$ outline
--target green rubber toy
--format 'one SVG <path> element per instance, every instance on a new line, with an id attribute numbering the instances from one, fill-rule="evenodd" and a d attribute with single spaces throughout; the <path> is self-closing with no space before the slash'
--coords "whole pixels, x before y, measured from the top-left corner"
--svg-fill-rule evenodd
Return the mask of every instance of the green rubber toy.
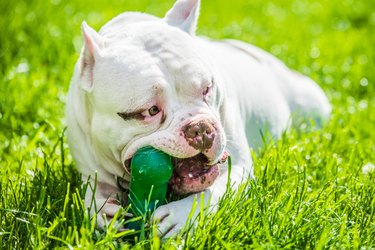
<path id="1" fill-rule="evenodd" d="M 133 157 L 130 165 L 131 173 L 129 201 L 133 215 L 138 216 L 144 216 L 149 211 L 154 211 L 159 206 L 165 204 L 166 194 L 168 186 L 168 183 L 172 175 L 173 169 L 171 156 L 150 146 L 146 146 L 138 150 Z M 137 229 L 139 226 L 133 224 L 133 228 Z"/>

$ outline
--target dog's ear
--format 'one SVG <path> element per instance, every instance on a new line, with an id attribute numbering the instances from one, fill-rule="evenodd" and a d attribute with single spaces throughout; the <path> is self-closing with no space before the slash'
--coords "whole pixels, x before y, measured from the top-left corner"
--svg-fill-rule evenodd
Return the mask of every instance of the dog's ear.
<path id="1" fill-rule="evenodd" d="M 198 17 L 199 16 L 200 0 L 177 0 L 173 7 L 168 11 L 164 19 L 169 25 L 177 27 L 187 32 L 192 35 L 194 35 L 196 29 Z"/>
<path id="2" fill-rule="evenodd" d="M 84 21 L 81 26 L 83 36 L 84 40 L 84 45 L 83 49 L 81 53 L 81 70 L 80 74 L 81 78 L 81 88 L 85 90 L 90 92 L 93 87 L 93 70 L 95 63 L 96 59 L 99 57 L 100 53 L 104 46 L 103 40 L 101 36 Z"/>

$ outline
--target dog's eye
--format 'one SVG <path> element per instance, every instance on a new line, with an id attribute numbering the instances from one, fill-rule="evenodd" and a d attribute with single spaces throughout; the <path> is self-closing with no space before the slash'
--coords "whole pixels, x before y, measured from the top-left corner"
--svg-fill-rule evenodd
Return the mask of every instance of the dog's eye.
<path id="1" fill-rule="evenodd" d="M 154 116 L 158 114 L 160 112 L 159 108 L 155 105 L 153 106 L 149 109 L 148 108 L 148 113 L 150 116 Z"/>
<path id="2" fill-rule="evenodd" d="M 203 92 L 203 96 L 206 96 L 210 94 L 212 90 L 212 84 L 211 84 L 205 88 Z"/>
<path id="3" fill-rule="evenodd" d="M 212 90 L 214 83 L 214 79 L 212 79 L 210 84 L 207 86 L 205 88 L 202 94 L 204 95 L 202 96 L 206 96 L 209 95 Z"/>
<path id="4" fill-rule="evenodd" d="M 203 95 L 206 96 L 209 92 L 211 88 L 211 86 L 207 86 L 209 87 L 205 87 L 207 88 L 203 91 Z"/>
<path id="5" fill-rule="evenodd" d="M 136 110 L 132 112 L 119 112 L 117 113 L 120 117 L 126 121 L 132 119 L 140 120 L 144 120 L 147 118 L 152 117 L 156 115 L 160 112 L 160 109 L 158 108 L 159 107 L 155 105 L 153 106 L 147 110 Z"/>
<path id="6" fill-rule="evenodd" d="M 156 116 L 156 115 L 160 113 L 161 110 L 160 110 L 158 106 L 154 105 L 152 107 L 148 109 L 143 111 L 143 112 L 139 114 L 145 119 Z"/>

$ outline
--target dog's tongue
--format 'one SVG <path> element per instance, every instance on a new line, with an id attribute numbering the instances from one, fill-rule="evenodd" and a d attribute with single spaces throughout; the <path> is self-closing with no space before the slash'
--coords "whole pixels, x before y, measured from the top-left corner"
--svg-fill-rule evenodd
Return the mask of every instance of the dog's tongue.
<path id="1" fill-rule="evenodd" d="M 217 165 L 209 166 L 206 165 L 207 159 L 203 154 L 199 154 L 191 158 L 183 159 L 179 159 L 175 158 L 173 161 L 174 167 L 174 172 L 172 177 L 169 183 L 171 188 L 175 193 L 182 194 L 194 193 L 202 191 L 208 187 L 212 185 L 219 173 Z"/>

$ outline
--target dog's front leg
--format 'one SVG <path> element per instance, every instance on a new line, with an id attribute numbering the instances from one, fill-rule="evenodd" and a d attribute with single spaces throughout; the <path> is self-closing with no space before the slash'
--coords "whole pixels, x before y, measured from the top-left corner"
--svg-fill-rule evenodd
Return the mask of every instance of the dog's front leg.
<path id="1" fill-rule="evenodd" d="M 158 223 L 158 232 L 159 236 L 168 238 L 179 232 L 185 225 L 188 220 L 190 214 L 192 219 L 196 218 L 203 207 L 205 212 L 214 212 L 217 208 L 218 201 L 224 194 L 229 184 L 231 188 L 236 188 L 244 179 L 253 177 L 252 172 L 252 168 L 250 159 L 246 162 L 241 157 L 236 158 L 237 154 L 242 150 L 232 148 L 230 145 L 228 149 L 234 152 L 231 158 L 234 161 L 229 170 L 227 163 L 220 165 L 221 175 L 216 180 L 213 186 L 199 193 L 191 195 L 181 200 L 172 202 L 158 208 L 155 212 L 153 216 L 155 222 Z"/>
<path id="2" fill-rule="evenodd" d="M 244 163 L 235 162 L 237 163 L 232 165 L 229 172 L 228 169 L 227 164 L 222 164 L 221 169 L 224 172 L 218 177 L 213 186 L 199 193 L 191 195 L 181 200 L 175 201 L 160 207 L 156 210 L 153 216 L 153 220 L 157 223 L 159 236 L 168 238 L 176 234 L 183 228 L 191 215 L 191 219 L 195 219 L 203 207 L 205 212 L 214 212 L 217 208 L 218 201 L 224 194 L 228 186 L 228 178 L 230 181 L 230 186 L 235 188 L 242 180 L 247 175 L 244 175 L 243 170 Z"/>
<path id="3" fill-rule="evenodd" d="M 121 192 L 117 187 L 107 184 L 103 182 L 95 181 L 97 182 L 91 181 L 88 186 L 86 191 L 85 200 L 85 206 L 90 209 L 90 216 L 97 215 L 97 227 L 101 229 L 105 229 L 113 219 L 115 215 L 118 211 L 125 211 L 121 205 L 122 201 L 120 196 Z M 115 225 L 115 227 L 118 227 L 120 231 L 125 229 L 124 227 L 119 225 Z"/>
<path id="4" fill-rule="evenodd" d="M 167 204 L 160 207 L 154 212 L 153 217 L 153 222 L 157 223 L 158 231 L 158 235 L 161 237 L 169 238 L 181 231 L 184 227 L 189 218 L 190 213 L 192 213 L 192 218 L 195 218 L 198 214 L 200 210 L 201 202 L 201 198 L 203 198 L 205 205 L 209 204 L 209 198 L 211 195 L 211 191 L 208 189 L 204 191 L 196 194 L 190 195 L 184 199 L 172 202 Z"/>

